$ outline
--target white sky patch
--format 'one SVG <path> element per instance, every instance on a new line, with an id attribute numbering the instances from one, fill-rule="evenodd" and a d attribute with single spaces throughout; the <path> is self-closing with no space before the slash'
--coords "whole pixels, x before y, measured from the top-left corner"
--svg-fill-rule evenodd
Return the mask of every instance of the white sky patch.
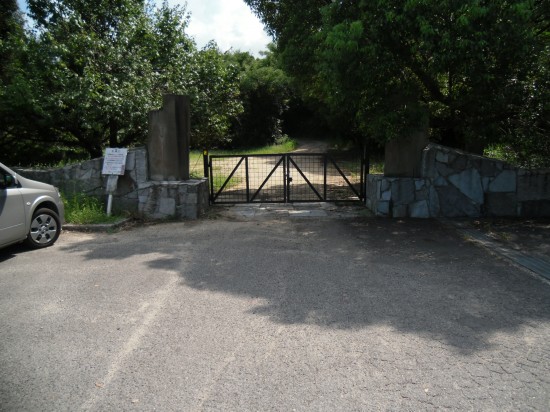
<path id="1" fill-rule="evenodd" d="M 242 0 L 187 0 L 187 10 L 191 15 L 190 23 L 186 33 L 195 38 L 198 47 L 203 47 L 211 40 L 215 40 L 222 52 L 230 49 L 250 52 L 259 57 L 259 52 L 267 49 L 266 45 L 273 40 L 265 33 L 263 25 Z M 185 5 L 185 0 L 170 0 L 170 5 Z"/>

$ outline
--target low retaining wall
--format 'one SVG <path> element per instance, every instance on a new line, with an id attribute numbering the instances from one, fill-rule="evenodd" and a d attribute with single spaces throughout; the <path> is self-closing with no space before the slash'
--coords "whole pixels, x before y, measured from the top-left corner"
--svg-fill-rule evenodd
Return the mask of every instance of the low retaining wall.
<path id="1" fill-rule="evenodd" d="M 139 186 L 139 212 L 147 217 L 155 219 L 176 218 L 189 218 L 196 219 L 208 209 L 209 205 L 209 200 L 208 179 L 202 179 L 183 181 L 168 181 L 162 182 L 150 181 Z"/>
<path id="2" fill-rule="evenodd" d="M 149 181 L 149 174 L 147 148 L 141 147 L 129 150 L 126 163 L 125 174 L 119 177 L 116 191 L 113 195 L 113 211 L 118 212 L 123 211 L 142 215 L 148 218 L 156 219 L 167 218 L 184 218 L 197 219 L 208 207 L 208 179 L 168 182 Z M 25 177 L 57 186 L 67 196 L 80 193 L 105 199 L 107 195 L 105 189 L 108 176 L 102 176 L 103 158 L 98 158 L 92 160 L 73 165 L 69 165 L 59 169 L 29 169 L 17 168 L 17 172 Z"/>
<path id="3" fill-rule="evenodd" d="M 377 216 L 410 217 L 426 218 L 431 217 L 527 217 L 550 216 L 550 171 L 532 171 L 516 168 L 504 162 L 475 155 L 435 144 L 430 144 L 423 150 L 421 173 L 420 178 L 399 178 L 380 175 L 369 175 L 367 181 L 367 205 Z"/>

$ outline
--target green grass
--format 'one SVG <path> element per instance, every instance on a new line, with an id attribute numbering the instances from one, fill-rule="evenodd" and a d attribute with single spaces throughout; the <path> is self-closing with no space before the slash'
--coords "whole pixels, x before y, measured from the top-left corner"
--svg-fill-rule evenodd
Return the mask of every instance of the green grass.
<path id="1" fill-rule="evenodd" d="M 384 160 L 374 160 L 376 161 L 371 161 L 369 167 L 369 173 L 372 174 L 383 174 L 384 172 Z"/>
<path id="2" fill-rule="evenodd" d="M 227 178 L 227 176 L 222 176 L 215 174 L 214 179 L 213 185 L 216 190 L 219 190 L 225 182 Z M 227 183 L 225 187 L 225 189 L 229 189 L 239 185 L 242 181 L 241 177 L 233 176 Z"/>
<path id="3" fill-rule="evenodd" d="M 102 203 L 98 198 L 85 195 L 86 194 L 76 194 L 67 198 L 63 195 L 63 199 L 65 207 L 65 219 L 67 223 L 74 224 L 98 224 L 113 223 L 120 220 L 121 216 L 107 216 L 106 209 Z"/>

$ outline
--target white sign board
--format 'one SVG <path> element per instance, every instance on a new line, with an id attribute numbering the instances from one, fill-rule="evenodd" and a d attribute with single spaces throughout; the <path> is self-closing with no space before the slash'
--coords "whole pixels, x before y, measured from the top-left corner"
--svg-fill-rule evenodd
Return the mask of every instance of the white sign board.
<path id="1" fill-rule="evenodd" d="M 126 160 L 128 149 L 126 148 L 107 148 L 105 154 L 102 172 L 103 175 L 124 175 L 125 170 Z"/>

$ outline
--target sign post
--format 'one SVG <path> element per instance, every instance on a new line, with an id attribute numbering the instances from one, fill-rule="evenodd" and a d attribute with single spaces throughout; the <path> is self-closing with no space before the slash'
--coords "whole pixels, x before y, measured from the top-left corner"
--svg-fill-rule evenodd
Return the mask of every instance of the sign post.
<path id="1" fill-rule="evenodd" d="M 124 175 L 128 150 L 127 148 L 107 148 L 106 151 L 102 171 L 102 175 L 108 175 L 106 190 L 108 194 L 107 215 L 111 216 L 113 193 L 116 191 L 118 176 Z"/>

